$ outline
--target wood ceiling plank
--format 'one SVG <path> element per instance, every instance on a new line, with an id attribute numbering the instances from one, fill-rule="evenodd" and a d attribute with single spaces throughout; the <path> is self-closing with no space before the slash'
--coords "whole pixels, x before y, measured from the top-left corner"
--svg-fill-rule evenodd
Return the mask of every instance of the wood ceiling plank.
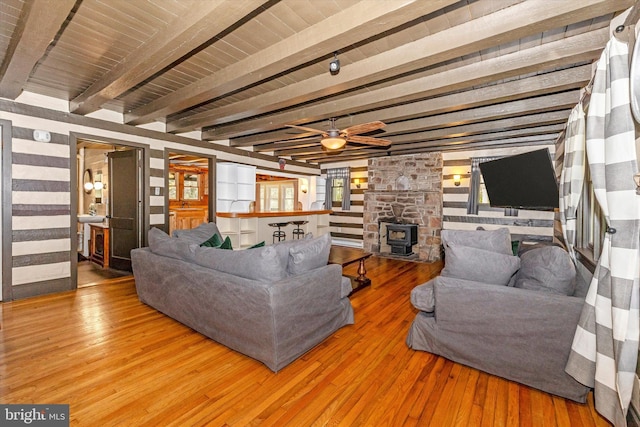
<path id="1" fill-rule="evenodd" d="M 414 16 L 418 13 L 424 14 L 455 2 L 454 0 L 441 0 L 426 2 L 418 0 L 412 0 L 404 2 L 367 2 L 359 3 L 281 42 L 277 43 L 249 58 L 236 62 L 223 70 L 145 106 L 125 115 L 125 121 L 130 124 L 139 124 L 150 121 L 156 117 L 169 115 L 257 82 L 280 73 L 334 51 L 336 47 L 352 44 L 399 25 L 406 21 L 408 16 Z M 332 25 L 336 22 L 349 22 L 349 26 Z"/>
<path id="2" fill-rule="evenodd" d="M 42 57 L 59 30 L 75 4 L 75 0 L 35 0 L 25 5 L 16 29 L 13 35 L 0 70 L 0 96 L 9 99 L 15 99 L 21 92 L 31 72 L 38 60 Z"/>
<path id="3" fill-rule="evenodd" d="M 173 21 L 165 25 L 164 29 L 158 32 L 157 36 L 134 51 L 116 66 L 112 68 L 100 79 L 93 84 L 85 91 L 70 102 L 70 110 L 75 113 L 84 114 L 97 110 L 107 101 L 119 96 L 165 67 L 183 57 L 210 40 L 217 35 L 263 4 L 265 0 L 241 0 L 235 1 L 231 4 L 224 0 L 210 1 L 199 4 L 197 8 L 192 8 L 188 14 L 178 17 Z"/>
<path id="4" fill-rule="evenodd" d="M 241 101 L 236 104 L 188 116 L 168 123 L 168 132 L 180 132 L 210 126 L 222 126 L 226 123 L 236 121 L 290 107 L 295 103 L 307 102 L 395 76 L 430 64 L 434 64 L 478 51 L 509 40 L 513 41 L 573 22 L 590 18 L 608 11 L 615 5 L 605 0 L 590 0 L 586 2 L 560 2 L 561 8 L 549 8 L 546 0 L 535 0 L 522 3 L 479 18 L 372 57 L 355 64 L 344 66 L 340 74 L 333 76 L 325 73 L 279 90 Z M 615 7 L 630 3 L 630 0 L 621 0 Z"/>
<path id="5" fill-rule="evenodd" d="M 222 139 L 241 136 L 251 133 L 268 131 L 282 127 L 286 124 L 303 124 L 333 117 L 339 117 L 365 110 L 374 110 L 390 104 L 398 104 L 487 83 L 529 72 L 596 59 L 600 54 L 603 46 L 610 37 L 606 28 L 560 41 L 471 64 L 448 71 L 355 95 L 325 99 L 319 103 L 304 105 L 276 114 L 269 115 L 255 119 L 219 126 L 210 131 L 205 132 L 207 139 Z"/>

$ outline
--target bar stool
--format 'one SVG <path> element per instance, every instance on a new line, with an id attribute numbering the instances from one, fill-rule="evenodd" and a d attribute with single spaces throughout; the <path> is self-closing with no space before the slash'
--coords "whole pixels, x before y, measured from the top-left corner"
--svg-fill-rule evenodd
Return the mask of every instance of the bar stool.
<path id="1" fill-rule="evenodd" d="M 279 229 L 275 231 L 274 231 L 272 237 L 273 235 L 273 243 L 275 243 L 277 237 L 277 241 L 286 240 L 286 232 L 281 230 L 281 227 L 284 227 L 290 223 L 286 222 L 281 222 L 279 223 L 269 223 L 268 225 L 272 227 L 276 227 Z"/>
<path id="2" fill-rule="evenodd" d="M 293 237 L 291 238 L 298 239 L 303 238 L 305 234 L 305 232 L 300 226 L 308 223 L 308 221 L 304 221 L 300 220 L 301 221 L 291 221 L 290 223 L 296 226 L 296 228 L 292 231 Z"/>

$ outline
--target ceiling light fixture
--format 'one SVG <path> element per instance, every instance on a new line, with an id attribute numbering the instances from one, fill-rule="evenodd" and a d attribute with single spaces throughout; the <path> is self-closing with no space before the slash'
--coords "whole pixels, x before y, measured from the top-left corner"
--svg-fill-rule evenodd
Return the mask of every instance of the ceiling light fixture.
<path id="1" fill-rule="evenodd" d="M 329 70 L 331 75 L 335 75 L 339 73 L 340 67 L 340 62 L 338 58 L 337 57 L 337 52 L 334 52 L 334 59 L 330 62 L 329 66 Z"/>
<path id="2" fill-rule="evenodd" d="M 327 132 L 326 137 L 321 139 L 321 144 L 328 149 L 332 150 L 336 150 L 342 148 L 346 143 L 346 137 L 341 134 L 338 129 L 331 129 Z"/>

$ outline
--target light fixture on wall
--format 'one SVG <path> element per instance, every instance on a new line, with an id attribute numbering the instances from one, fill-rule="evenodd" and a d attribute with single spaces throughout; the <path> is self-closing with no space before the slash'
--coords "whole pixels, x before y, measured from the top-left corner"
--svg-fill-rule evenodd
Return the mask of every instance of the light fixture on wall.
<path id="1" fill-rule="evenodd" d="M 454 175 L 453 174 L 453 179 L 455 187 L 456 186 L 460 186 L 461 184 L 461 176 L 458 174 Z"/>
<path id="2" fill-rule="evenodd" d="M 355 186 L 359 189 L 361 187 L 361 183 L 359 178 L 355 178 L 354 181 Z"/>
<path id="3" fill-rule="evenodd" d="M 330 62 L 329 66 L 329 70 L 331 75 L 335 75 L 339 73 L 340 69 L 340 62 L 338 58 L 337 57 L 337 52 L 334 52 L 334 59 Z"/>
<path id="4" fill-rule="evenodd" d="M 100 181 L 95 181 L 93 187 L 97 190 L 102 190 L 103 188 L 103 183 Z"/>
<path id="5" fill-rule="evenodd" d="M 85 192 L 89 193 L 93 190 L 94 186 L 91 182 L 85 182 L 84 184 L 84 188 Z"/>
<path id="6" fill-rule="evenodd" d="M 301 192 L 306 194 L 308 190 L 307 185 L 303 183 L 304 184 L 301 184 L 300 188 Z"/>

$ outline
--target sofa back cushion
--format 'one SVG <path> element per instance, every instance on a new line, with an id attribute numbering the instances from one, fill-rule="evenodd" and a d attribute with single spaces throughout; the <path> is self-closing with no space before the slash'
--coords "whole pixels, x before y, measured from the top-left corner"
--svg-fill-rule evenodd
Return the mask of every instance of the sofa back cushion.
<path id="1" fill-rule="evenodd" d="M 201 266 L 245 278 L 265 282 L 272 282 L 280 280 L 287 276 L 286 265 L 283 265 L 277 252 L 273 246 L 268 246 L 242 250 L 227 250 L 219 248 L 196 246 L 191 261 Z"/>
<path id="2" fill-rule="evenodd" d="M 521 267 L 516 276 L 515 281 L 515 287 L 525 289 L 548 292 L 563 295 L 574 295 L 576 284 L 576 274 L 575 267 L 569 255 L 563 248 L 556 246 L 545 246 L 529 250 L 521 254 Z"/>
<path id="3" fill-rule="evenodd" d="M 513 255 L 513 251 L 510 234 L 508 228 L 500 228 L 496 230 L 441 230 L 441 239 L 445 248 L 452 244 L 490 251 L 507 255 Z"/>
<path id="4" fill-rule="evenodd" d="M 148 237 L 149 247 L 152 252 L 156 254 L 176 259 L 187 260 L 191 258 L 195 252 L 196 245 L 187 240 L 173 238 L 160 229 L 154 227 L 149 230 Z"/>
<path id="5" fill-rule="evenodd" d="M 445 265 L 441 273 L 442 276 L 455 278 L 498 285 L 507 285 L 512 277 L 520 267 L 520 259 L 516 256 L 455 244 L 450 244 L 445 247 Z"/>
<path id="6" fill-rule="evenodd" d="M 287 268 L 289 274 L 296 275 L 327 265 L 328 261 L 331 244 L 331 235 L 328 233 L 316 238 L 300 240 L 299 244 L 293 245 L 289 248 L 289 254 Z"/>
<path id="7" fill-rule="evenodd" d="M 192 243 L 199 245 L 212 238 L 213 235 L 216 234 L 220 237 L 221 235 L 217 226 L 214 222 L 200 224 L 198 227 L 191 229 L 181 229 L 173 231 L 172 236 L 181 239 L 186 240 Z M 222 238 L 219 240 L 223 240 Z"/>

